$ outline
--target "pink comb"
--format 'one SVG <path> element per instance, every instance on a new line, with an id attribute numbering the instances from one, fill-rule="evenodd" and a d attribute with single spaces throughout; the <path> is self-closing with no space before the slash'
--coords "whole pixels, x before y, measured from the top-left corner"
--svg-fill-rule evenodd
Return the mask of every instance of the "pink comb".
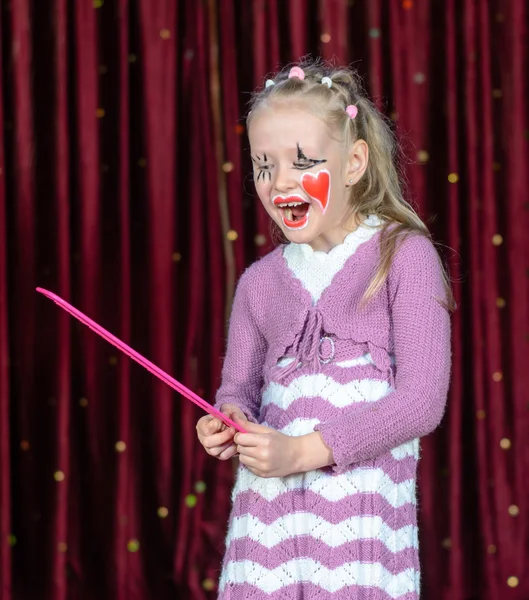
<path id="1" fill-rule="evenodd" d="M 169 386 L 196 404 L 208 413 L 218 418 L 228 426 L 234 428 L 242 433 L 247 433 L 244 429 L 214 407 L 162 370 L 98 324 L 83 313 L 55 294 L 42 288 L 36 288 L 37 291 L 49 298 L 80 321 L 134 360 Z"/>

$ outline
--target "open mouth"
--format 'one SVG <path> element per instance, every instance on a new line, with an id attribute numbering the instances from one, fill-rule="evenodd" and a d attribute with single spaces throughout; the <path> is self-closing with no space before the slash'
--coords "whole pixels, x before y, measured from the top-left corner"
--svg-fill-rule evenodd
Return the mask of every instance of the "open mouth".
<path id="1" fill-rule="evenodd" d="M 307 226 L 309 217 L 310 203 L 299 196 L 289 196 L 285 197 L 281 196 L 276 196 L 273 200 L 274 205 L 281 211 L 283 223 L 289 229 L 298 230 Z"/>

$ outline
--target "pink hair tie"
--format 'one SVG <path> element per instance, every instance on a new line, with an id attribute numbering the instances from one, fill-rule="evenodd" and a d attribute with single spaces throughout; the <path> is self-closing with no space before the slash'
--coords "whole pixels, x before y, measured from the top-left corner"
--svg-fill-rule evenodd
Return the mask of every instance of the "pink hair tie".
<path id="1" fill-rule="evenodd" d="M 300 80 L 304 80 L 305 76 L 304 72 L 300 67 L 296 66 L 291 68 L 288 78 L 298 77 Z"/>
<path id="2" fill-rule="evenodd" d="M 351 119 L 353 119 L 357 116 L 358 112 L 358 108 L 354 105 L 348 105 L 345 110 Z"/>

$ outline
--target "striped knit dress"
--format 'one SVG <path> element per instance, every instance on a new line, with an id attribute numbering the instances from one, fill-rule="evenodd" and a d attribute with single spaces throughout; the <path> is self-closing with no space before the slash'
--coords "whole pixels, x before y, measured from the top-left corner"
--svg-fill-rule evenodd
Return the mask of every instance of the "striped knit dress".
<path id="1" fill-rule="evenodd" d="M 442 416 L 446 395 L 450 360 L 448 315 L 437 299 L 443 294 L 438 262 L 429 240 L 417 237 L 403 242 L 386 287 L 363 313 L 359 303 L 376 265 L 380 221 L 373 217 L 328 253 L 316 252 L 307 245 L 288 244 L 250 268 L 240 282 L 231 320 L 227 354 L 217 404 L 237 403 L 251 419 L 295 437 L 319 430 L 333 452 L 336 466 L 281 478 L 261 478 L 239 464 L 218 595 L 223 600 L 258 599 L 383 599 L 416 600 L 419 596 L 419 563 L 415 486 L 420 436 L 434 429 Z M 417 364 L 413 366 L 415 380 L 400 377 L 400 358 L 407 364 L 406 343 L 420 344 L 420 334 L 435 350 L 420 358 L 435 362 L 433 369 L 425 368 L 416 383 Z M 419 289 L 417 305 L 402 322 L 391 312 L 414 302 L 406 280 L 411 275 Z M 403 325 L 412 326 L 401 341 L 393 338 Z M 339 302 L 328 290 L 332 287 L 343 300 Z M 269 324 L 274 313 L 279 323 Z"/>

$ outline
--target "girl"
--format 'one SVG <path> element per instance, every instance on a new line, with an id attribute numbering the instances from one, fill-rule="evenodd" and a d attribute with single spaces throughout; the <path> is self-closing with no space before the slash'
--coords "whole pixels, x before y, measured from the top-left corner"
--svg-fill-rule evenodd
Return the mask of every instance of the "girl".
<path id="1" fill-rule="evenodd" d="M 381 115 L 362 93 L 355 73 L 347 69 L 336 69 L 318 62 L 308 62 L 280 72 L 253 96 L 247 122 L 257 193 L 267 212 L 288 241 L 251 266 L 241 277 L 234 301 L 222 381 L 215 404 L 248 432 L 241 435 L 209 415 L 197 423 L 198 438 L 208 453 L 224 461 L 238 453 L 240 462 L 218 596 L 224 600 L 255 599 L 417 599 L 419 595 L 419 564 L 415 486 L 420 437 L 435 429 L 443 416 L 449 381 L 451 295 L 448 282 L 425 225 L 403 198 L 394 161 L 393 135 Z"/>

